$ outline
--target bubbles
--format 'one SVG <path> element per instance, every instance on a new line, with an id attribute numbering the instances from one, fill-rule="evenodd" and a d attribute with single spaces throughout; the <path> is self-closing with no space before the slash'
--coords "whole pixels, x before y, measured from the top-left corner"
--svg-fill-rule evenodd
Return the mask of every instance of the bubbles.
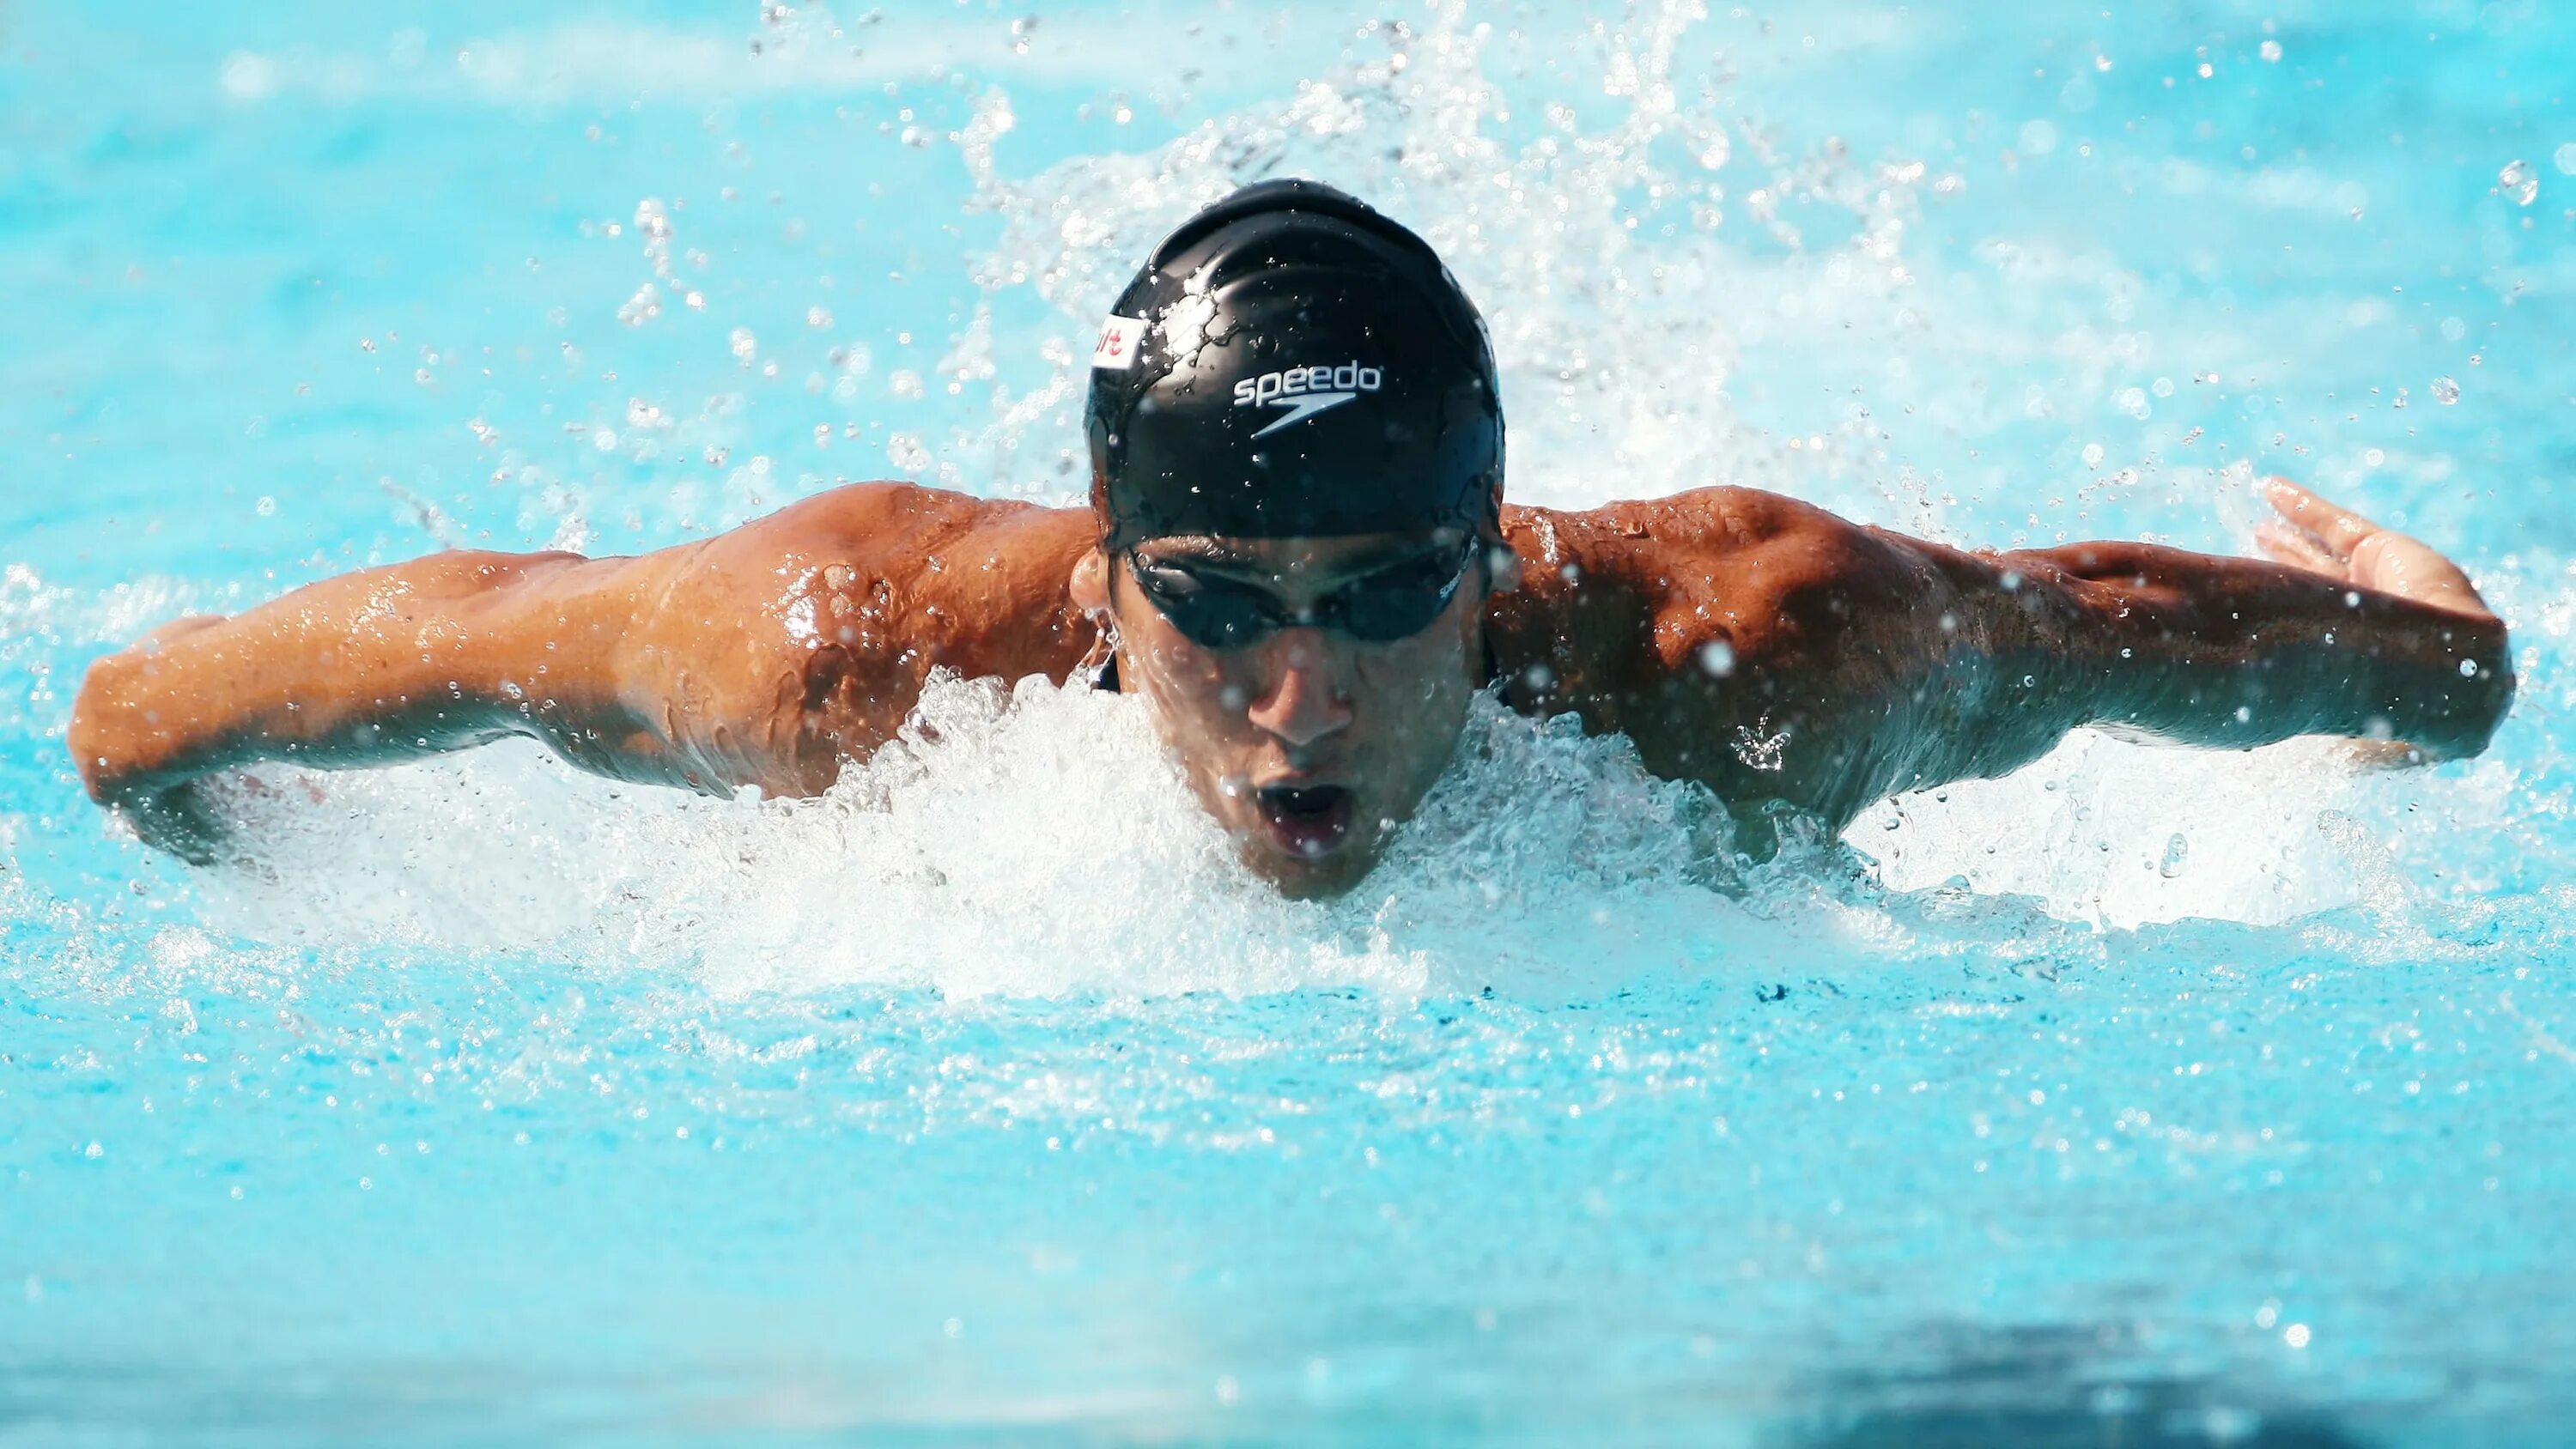
<path id="1" fill-rule="evenodd" d="M 889 436 L 887 450 L 888 461 L 901 475 L 918 476 L 930 467 L 934 456 L 929 448 L 918 435 L 907 432 L 896 432 Z"/>
<path id="2" fill-rule="evenodd" d="M 2576 140 L 2559 145 L 2553 153 L 2553 160 L 2556 167 L 2563 175 L 2576 175 Z"/>
<path id="3" fill-rule="evenodd" d="M 2447 406 L 2456 404 L 2461 396 L 2458 381 L 2453 377 L 2444 375 L 2432 378 L 2428 389 L 2437 403 Z"/>
<path id="4" fill-rule="evenodd" d="M 2182 833 L 2176 832 L 2169 836 L 2158 863 L 2158 872 L 2165 879 L 2170 880 L 2182 875 L 2188 861 L 2188 840 Z"/>
<path id="5" fill-rule="evenodd" d="M 2517 159 L 2508 163 L 2498 174 L 2498 188 L 2500 192 L 2520 206 L 2529 206 L 2537 199 L 2541 187 L 2537 169 L 2525 160 Z"/>
<path id="6" fill-rule="evenodd" d="M 662 295 L 658 286 L 648 281 L 640 286 L 636 292 L 617 309 L 616 320 L 630 326 L 640 326 L 660 316 L 662 309 Z"/>

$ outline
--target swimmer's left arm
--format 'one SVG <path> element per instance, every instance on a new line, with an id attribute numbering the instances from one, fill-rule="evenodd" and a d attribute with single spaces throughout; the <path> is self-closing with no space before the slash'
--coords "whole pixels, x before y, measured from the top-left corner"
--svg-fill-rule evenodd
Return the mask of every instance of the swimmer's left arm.
<path id="1" fill-rule="evenodd" d="M 2246 748 L 2304 734 L 2378 741 L 2406 758 L 2452 759 L 2481 752 L 2510 706 L 2515 687 L 2506 630 L 2455 564 L 2428 547 L 2276 478 L 2265 485 L 2276 514 L 2257 535 L 2276 563 L 2215 557 L 2141 544 L 2083 544 L 2000 557 L 2023 567 L 2048 598 L 2031 616 L 2043 639 L 2055 634 L 2057 703 L 2087 724 L 2205 747 Z"/>
<path id="2" fill-rule="evenodd" d="M 2244 749 L 2310 733 L 2403 743 L 2408 758 L 2450 759 L 2482 750 L 2510 703 L 2514 687 L 2505 629 L 2454 565 L 2423 545 L 2278 482 L 2271 495 L 2282 521 L 2263 536 L 2274 563 L 2116 541 L 2001 553 L 1972 553 L 1857 524 L 1757 489 L 1713 489 L 1549 519 L 1545 547 L 1527 547 L 1530 585 L 1562 632 L 1599 640 L 1535 662 L 1526 677 L 1551 681 L 1547 692 L 1515 688 L 1516 702 L 1578 709 L 1596 729 L 1626 732 L 1656 774 L 1704 781 L 1737 808 L 1778 800 L 1841 826 L 1875 799 L 1962 779 L 1996 777 L 2035 760 L 2083 725 L 2201 746 Z M 1581 665 L 1588 658 L 1627 660 L 1607 677 Z M 1508 647 L 1518 604 L 1497 615 Z"/>

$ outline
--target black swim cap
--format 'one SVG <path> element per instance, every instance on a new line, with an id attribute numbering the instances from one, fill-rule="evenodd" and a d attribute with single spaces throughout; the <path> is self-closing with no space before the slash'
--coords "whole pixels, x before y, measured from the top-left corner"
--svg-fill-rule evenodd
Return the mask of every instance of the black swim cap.
<path id="1" fill-rule="evenodd" d="M 1426 242 L 1347 194 L 1308 180 L 1272 180 L 1248 186 L 1199 213 L 1164 240 L 1117 301 L 1094 354 L 1087 419 L 1095 506 L 1109 550 L 1179 533 L 1263 538 L 1342 535 L 1453 526 L 1495 533 L 1502 475 L 1503 431 L 1493 356 L 1479 315 Z"/>

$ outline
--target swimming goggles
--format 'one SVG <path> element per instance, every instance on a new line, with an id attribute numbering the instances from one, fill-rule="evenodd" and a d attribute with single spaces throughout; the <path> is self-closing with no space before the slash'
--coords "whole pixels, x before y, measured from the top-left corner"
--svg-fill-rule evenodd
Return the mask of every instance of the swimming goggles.
<path id="1" fill-rule="evenodd" d="M 1259 587 L 1198 572 L 1184 562 L 1144 560 L 1134 548 L 1127 552 L 1128 567 L 1143 593 L 1183 636 L 1204 649 L 1230 649 L 1250 646 L 1287 627 L 1318 627 L 1365 642 L 1389 642 L 1418 634 L 1439 617 L 1456 597 L 1481 539 L 1470 537 L 1456 553 L 1439 552 L 1371 574 L 1299 610 L 1284 609 L 1276 597 Z"/>

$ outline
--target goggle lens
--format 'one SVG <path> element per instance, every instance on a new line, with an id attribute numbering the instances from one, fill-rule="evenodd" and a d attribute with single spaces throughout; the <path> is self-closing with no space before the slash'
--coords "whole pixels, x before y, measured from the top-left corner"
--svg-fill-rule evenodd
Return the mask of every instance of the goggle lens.
<path id="1" fill-rule="evenodd" d="M 1364 642 L 1386 643 L 1409 637 L 1428 627 L 1448 607 L 1463 581 L 1477 542 L 1471 539 L 1455 556 L 1440 555 L 1364 578 L 1326 597 L 1304 612 L 1285 611 L 1273 596 L 1251 585 L 1210 577 L 1179 563 L 1149 562 L 1130 551 L 1129 569 L 1146 595 L 1184 637 L 1204 649 L 1235 649 L 1255 644 L 1282 628 L 1308 626 L 1324 628 Z"/>

